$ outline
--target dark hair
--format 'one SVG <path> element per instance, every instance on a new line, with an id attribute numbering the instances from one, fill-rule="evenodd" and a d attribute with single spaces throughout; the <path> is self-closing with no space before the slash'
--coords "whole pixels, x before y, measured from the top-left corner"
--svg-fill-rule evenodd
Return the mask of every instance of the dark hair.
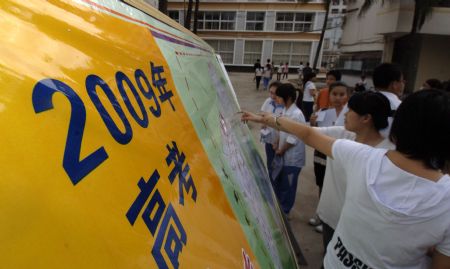
<path id="1" fill-rule="evenodd" d="M 269 85 L 268 89 L 272 88 L 270 87 L 275 87 L 277 88 L 283 84 L 282 82 L 278 81 L 274 80 L 276 81 L 272 81 Z"/>
<path id="2" fill-rule="evenodd" d="M 331 70 L 327 72 L 326 75 L 326 76 L 330 76 L 330 75 L 334 77 L 337 80 L 335 81 L 340 81 L 342 76 L 341 72 L 337 70 Z"/>
<path id="3" fill-rule="evenodd" d="M 424 82 L 430 86 L 430 88 L 439 89 L 443 89 L 443 85 L 441 81 L 437 79 L 429 79 Z"/>
<path id="4" fill-rule="evenodd" d="M 313 78 L 317 76 L 316 75 L 314 72 L 309 72 L 305 74 L 304 73 L 303 83 L 304 85 Z"/>
<path id="5" fill-rule="evenodd" d="M 443 90 L 450 93 L 450 80 L 443 82 Z"/>
<path id="6" fill-rule="evenodd" d="M 376 92 L 364 92 L 360 93 L 356 93 L 352 95 L 348 102 L 348 108 L 360 115 L 371 115 L 373 124 L 376 130 L 380 130 L 386 128 L 388 125 L 388 118 L 391 113 L 391 109 L 389 100 L 383 94 Z"/>
<path id="7" fill-rule="evenodd" d="M 428 168 L 435 169 L 444 169 L 446 161 L 450 161 L 450 94 L 441 90 L 433 89 L 415 92 L 408 96 L 397 109 L 390 135 L 390 140 L 396 144 L 396 149 L 410 158 L 422 161 Z"/>
<path id="8" fill-rule="evenodd" d="M 292 84 L 288 83 L 282 83 L 276 90 L 276 96 L 278 96 L 282 98 L 285 103 L 287 103 L 287 102 L 290 98 L 292 102 L 295 102 L 296 98 L 296 92 L 295 88 Z"/>
<path id="9" fill-rule="evenodd" d="M 333 88 L 334 89 L 337 87 L 345 87 L 347 91 L 347 95 L 348 93 L 348 87 L 344 82 L 338 81 L 333 83 L 329 86 L 329 92 L 328 90 L 329 94 L 332 92 Z"/>
<path id="10" fill-rule="evenodd" d="M 372 77 L 375 88 L 380 89 L 387 89 L 392 82 L 399 81 L 402 79 L 402 72 L 401 68 L 398 64 L 390 63 L 382 63 L 375 68 L 373 72 L 373 76 Z"/>

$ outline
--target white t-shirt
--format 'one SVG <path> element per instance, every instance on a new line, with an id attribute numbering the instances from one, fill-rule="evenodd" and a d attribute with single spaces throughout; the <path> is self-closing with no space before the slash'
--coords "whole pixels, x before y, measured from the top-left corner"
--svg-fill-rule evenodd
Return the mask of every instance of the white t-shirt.
<path id="1" fill-rule="evenodd" d="M 273 99 L 269 97 L 269 98 L 266 99 L 261 108 L 261 111 L 271 113 L 277 115 L 282 115 L 284 107 L 281 105 L 276 103 Z M 266 143 L 271 143 L 271 144 L 275 143 L 278 138 L 278 131 L 270 127 L 265 127 L 265 128 L 261 130 L 261 139 L 260 137 L 261 142 Z"/>
<path id="2" fill-rule="evenodd" d="M 264 67 L 264 77 L 267 78 L 271 78 L 272 72 L 271 74 L 272 70 L 266 67 Z"/>
<path id="3" fill-rule="evenodd" d="M 277 68 L 277 73 L 280 74 L 282 73 L 283 65 L 278 65 Z"/>
<path id="4" fill-rule="evenodd" d="M 445 175 L 437 182 L 418 177 L 397 167 L 387 158 L 385 149 L 377 149 L 351 141 L 339 139 L 335 141 L 332 147 L 332 154 L 336 164 L 343 167 L 347 181 L 346 196 L 340 219 L 332 240 L 328 246 L 324 262 L 325 269 L 346 268 L 383 268 L 422 269 L 429 268 L 429 259 L 426 255 L 429 248 L 435 246 L 437 251 L 450 257 L 450 175 Z"/>
<path id="5" fill-rule="evenodd" d="M 284 132 L 280 131 L 279 146 L 278 148 L 280 149 L 287 143 L 294 145 L 283 154 L 284 166 L 304 167 L 305 163 L 305 144 L 294 135 Z M 293 103 L 288 109 L 284 108 L 283 112 L 283 116 L 296 121 L 297 122 L 305 124 L 305 119 L 303 114 L 299 108 Z"/>
<path id="6" fill-rule="evenodd" d="M 342 166 L 335 164 L 335 161 L 331 158 L 327 158 L 326 168 L 322 192 L 317 209 L 317 214 L 321 220 L 334 229 L 336 229 L 345 199 L 345 193 L 347 184 L 347 180 L 345 176 L 345 171 Z M 318 131 L 328 136 L 340 139 L 354 140 L 356 136 L 355 133 L 348 131 L 342 126 L 329 127 L 317 128 Z M 394 149 L 395 145 L 391 143 L 388 139 L 385 139 L 374 147 L 379 148 Z"/>
<path id="7" fill-rule="evenodd" d="M 307 81 L 304 88 L 303 98 L 302 100 L 306 102 L 313 102 L 314 100 L 313 96 L 311 94 L 311 90 L 315 90 L 316 89 L 315 84 L 311 81 Z"/>
<path id="8" fill-rule="evenodd" d="M 337 126 L 344 126 L 345 124 L 345 115 L 348 111 L 349 110 L 348 108 L 348 104 L 345 104 L 345 105 L 341 112 L 337 118 L 334 125 Z"/>
<path id="9" fill-rule="evenodd" d="M 335 108 L 330 108 L 328 109 L 316 112 L 317 116 L 318 116 L 316 121 L 318 127 L 325 127 L 334 126 L 338 117 L 337 113 Z M 342 112 L 338 115 L 342 115 L 343 110 Z"/>
<path id="10" fill-rule="evenodd" d="M 389 101 L 391 106 L 391 110 L 397 110 L 401 103 L 401 101 L 398 97 L 398 96 L 393 93 L 384 91 L 378 91 L 382 94 L 387 97 Z M 389 136 L 393 120 L 393 117 L 389 117 L 388 120 L 388 127 L 380 131 L 383 137 L 387 138 Z"/>

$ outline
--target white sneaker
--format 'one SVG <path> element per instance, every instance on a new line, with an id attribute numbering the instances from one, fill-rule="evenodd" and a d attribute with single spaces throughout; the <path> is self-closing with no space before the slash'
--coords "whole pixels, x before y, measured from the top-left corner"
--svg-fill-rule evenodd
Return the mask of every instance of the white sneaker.
<path id="1" fill-rule="evenodd" d="M 323 225 L 321 224 L 317 226 L 316 225 L 315 230 L 316 232 L 321 233 L 323 232 Z"/>
<path id="2" fill-rule="evenodd" d="M 309 222 L 309 225 L 313 226 L 317 226 L 321 224 L 321 223 L 320 219 L 316 216 L 314 217 L 309 219 L 308 224 Z"/>

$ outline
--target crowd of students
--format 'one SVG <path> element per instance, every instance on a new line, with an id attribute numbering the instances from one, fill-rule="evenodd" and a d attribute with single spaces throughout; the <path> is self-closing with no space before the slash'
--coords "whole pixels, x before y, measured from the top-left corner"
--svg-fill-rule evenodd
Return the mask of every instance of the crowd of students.
<path id="1" fill-rule="evenodd" d="M 324 268 L 428 268 L 439 269 L 450 268 L 450 136 L 450 93 L 445 90 L 445 83 L 428 80 L 423 84 L 423 90 L 416 91 L 401 101 L 405 84 L 401 68 L 397 64 L 383 63 L 374 69 L 372 77 L 375 91 L 363 91 L 351 93 L 345 83 L 341 82 L 341 74 L 334 70 L 327 73 L 326 80 L 327 87 L 317 91 L 313 81 L 313 75 L 305 76 L 303 97 L 297 95 L 295 87 L 288 83 L 275 82 L 268 86 L 271 95 L 266 101 L 258 114 L 244 112 L 242 120 L 262 123 L 261 137 L 266 146 L 267 165 L 274 190 L 284 213 L 289 214 L 294 204 L 298 178 L 305 161 L 305 144 L 314 148 L 314 170 L 320 198 L 316 216 L 310 220 L 310 224 L 317 225 L 316 230 L 322 233 L 325 253 Z"/>

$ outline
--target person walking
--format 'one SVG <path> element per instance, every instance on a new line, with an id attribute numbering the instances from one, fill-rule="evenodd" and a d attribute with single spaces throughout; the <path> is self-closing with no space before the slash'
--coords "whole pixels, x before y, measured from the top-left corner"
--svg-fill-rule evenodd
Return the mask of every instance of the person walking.
<path id="1" fill-rule="evenodd" d="M 255 69 L 255 74 L 254 79 L 256 82 L 256 90 L 259 90 L 260 84 L 261 79 L 264 71 L 262 67 L 260 66 Z"/>
<path id="2" fill-rule="evenodd" d="M 277 81 L 280 81 L 281 79 L 283 67 L 283 65 L 284 64 L 280 63 L 281 64 L 275 67 L 276 70 L 275 70 L 277 74 Z"/>
<path id="3" fill-rule="evenodd" d="M 263 82 L 264 90 L 268 90 L 269 83 L 271 79 L 272 75 L 272 66 L 270 64 L 266 64 L 266 66 L 264 68 L 263 78 Z"/>
<path id="4" fill-rule="evenodd" d="M 288 79 L 289 67 L 289 65 L 287 61 L 283 66 L 282 71 L 283 75 L 282 79 Z"/>

